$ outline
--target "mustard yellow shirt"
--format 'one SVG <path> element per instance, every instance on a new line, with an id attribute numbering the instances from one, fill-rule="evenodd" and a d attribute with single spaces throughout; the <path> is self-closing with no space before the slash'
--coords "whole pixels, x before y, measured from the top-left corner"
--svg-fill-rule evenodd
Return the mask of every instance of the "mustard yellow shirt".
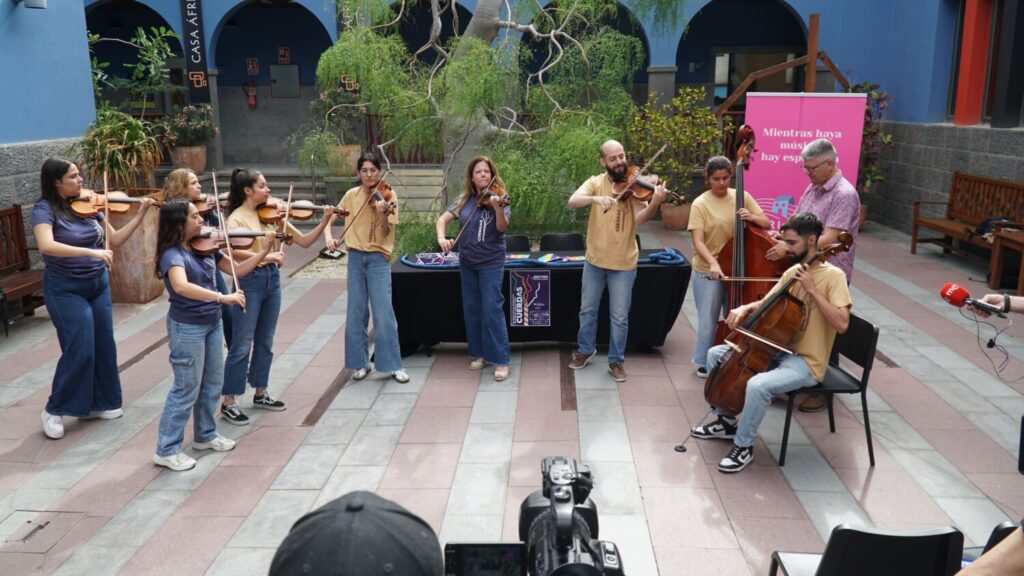
<path id="1" fill-rule="evenodd" d="M 634 202 L 639 202 L 632 197 L 628 200 L 616 202 L 614 207 L 606 213 L 600 205 L 591 205 L 587 229 L 586 248 L 586 260 L 592 265 L 611 270 L 624 271 L 636 268 L 639 252 L 635 238 L 636 226 L 634 215 Z M 607 196 L 611 197 L 615 195 L 611 179 L 604 173 L 585 180 L 581 188 L 588 196 Z"/>
<path id="2" fill-rule="evenodd" d="M 399 219 L 397 207 L 394 213 L 386 216 L 378 212 L 372 201 L 362 211 L 358 218 L 354 218 L 356 214 L 365 203 L 369 194 L 361 185 L 347 191 L 338 205 L 339 209 L 346 210 L 350 213 L 345 219 L 345 227 L 350 228 L 345 235 L 345 243 L 348 248 L 366 252 L 381 252 L 389 261 L 394 247 L 396 230 Z M 397 205 L 398 199 L 397 194 L 393 189 L 394 195 L 393 200 Z M 391 227 L 385 232 L 384 226 L 386 221 Z"/>
<path id="3" fill-rule="evenodd" d="M 805 291 L 799 282 L 794 281 L 789 290 L 790 294 L 804 302 L 807 321 L 804 331 L 797 334 L 791 342 L 784 344 L 805 360 L 815 380 L 821 382 L 824 378 L 829 357 L 837 331 L 829 324 L 811 296 Z M 816 262 L 810 265 L 810 272 L 815 285 L 830 303 L 840 308 L 853 306 L 844 272 L 833 264 Z M 769 295 L 777 292 L 796 273 L 798 266 L 794 265 L 784 273 Z"/>
<path id="4" fill-rule="evenodd" d="M 724 196 L 719 197 L 709 190 L 701 194 L 692 204 L 688 230 L 703 230 L 703 242 L 713 257 L 717 258 L 722 248 L 735 234 L 736 190 L 730 187 Z M 710 263 L 705 261 L 695 250 L 691 264 L 694 271 L 704 273 L 710 272 Z M 762 215 L 763 211 L 752 196 L 744 191 L 744 207 L 753 214 Z"/>
<path id="5" fill-rule="evenodd" d="M 278 225 L 271 223 L 262 223 L 257 212 L 243 204 L 229 215 L 227 221 L 227 227 L 229 230 L 233 228 L 243 228 L 256 231 L 277 231 Z M 257 237 L 249 251 L 258 253 L 262 250 L 265 239 Z M 294 236 L 303 234 L 289 221 L 287 228 L 288 233 Z M 271 251 L 280 251 L 282 242 L 279 240 L 275 240 Z"/>

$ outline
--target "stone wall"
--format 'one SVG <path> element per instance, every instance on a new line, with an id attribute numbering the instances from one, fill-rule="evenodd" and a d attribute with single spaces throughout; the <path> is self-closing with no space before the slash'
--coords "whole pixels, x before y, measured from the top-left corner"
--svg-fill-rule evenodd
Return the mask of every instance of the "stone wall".
<path id="1" fill-rule="evenodd" d="M 886 122 L 883 129 L 893 135 L 895 145 L 884 154 L 881 165 L 887 176 L 887 180 L 877 194 L 873 193 L 862 200 L 869 205 L 868 219 L 910 233 L 914 200 L 947 201 L 953 172 L 959 171 L 983 177 L 1024 183 L 1024 129 L 993 129 L 986 126 L 959 127 L 948 124 L 911 124 Z M 924 206 L 921 213 L 935 216 L 944 214 L 945 206 Z"/>
<path id="2" fill-rule="evenodd" d="M 270 86 L 257 86 L 257 107 L 254 111 L 248 108 L 246 95 L 242 87 L 218 85 L 218 91 L 220 128 L 225 169 L 230 169 L 241 165 L 257 167 L 262 164 L 283 164 L 295 162 L 295 151 L 283 147 L 283 141 L 303 124 L 312 120 L 308 104 L 318 96 L 315 86 L 301 86 L 301 98 L 292 99 L 270 98 Z"/>
<path id="3" fill-rule="evenodd" d="M 6 208 L 14 204 L 21 204 L 29 246 L 35 245 L 29 221 L 31 210 L 40 195 L 40 169 L 45 159 L 52 156 L 67 157 L 67 150 L 79 140 L 75 138 L 0 145 L 0 207 Z M 41 261 L 37 251 L 31 251 L 30 255 L 33 259 L 33 266 L 38 267 Z"/>

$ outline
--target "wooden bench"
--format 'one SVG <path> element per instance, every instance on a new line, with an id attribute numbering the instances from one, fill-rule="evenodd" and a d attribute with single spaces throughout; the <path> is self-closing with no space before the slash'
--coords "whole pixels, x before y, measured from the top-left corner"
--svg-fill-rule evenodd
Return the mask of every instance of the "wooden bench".
<path id="1" fill-rule="evenodd" d="M 20 312 L 26 316 L 33 315 L 35 309 L 43 304 L 43 297 L 36 294 L 41 292 L 43 284 L 43 269 L 31 269 L 21 206 L 15 203 L 12 207 L 0 210 L 0 302 L 2 302 L 4 331 L 8 334 L 11 317 L 11 308 L 13 303 L 20 303 Z"/>
<path id="2" fill-rule="evenodd" d="M 1024 184 L 1020 184 L 975 176 L 954 171 L 948 202 L 915 200 L 914 205 L 911 240 L 911 253 L 916 253 L 917 243 L 933 243 L 942 247 L 945 254 L 953 251 L 967 253 L 954 246 L 954 239 L 991 250 L 992 246 L 988 239 L 974 233 L 978 224 L 990 217 L 1005 216 L 1014 222 L 1024 222 Z M 920 211 L 922 205 L 947 205 L 945 218 L 922 218 Z M 939 237 L 918 238 L 921 227 L 941 233 Z"/>

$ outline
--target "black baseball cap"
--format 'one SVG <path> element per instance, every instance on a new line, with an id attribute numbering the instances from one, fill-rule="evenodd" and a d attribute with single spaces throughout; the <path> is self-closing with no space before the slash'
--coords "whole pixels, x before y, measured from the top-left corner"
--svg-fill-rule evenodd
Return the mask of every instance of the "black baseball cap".
<path id="1" fill-rule="evenodd" d="M 295 523 L 275 554 L 269 572 L 270 576 L 312 575 L 320 576 L 442 576 L 443 560 L 440 544 L 430 526 L 421 518 L 395 503 L 367 491 L 356 491 L 342 496 L 303 516 Z"/>

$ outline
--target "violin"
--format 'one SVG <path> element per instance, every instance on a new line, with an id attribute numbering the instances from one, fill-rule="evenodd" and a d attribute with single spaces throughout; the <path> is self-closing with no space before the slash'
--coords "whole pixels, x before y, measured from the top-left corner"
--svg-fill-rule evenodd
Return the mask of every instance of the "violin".
<path id="1" fill-rule="evenodd" d="M 142 204 L 143 198 L 129 197 L 125 192 L 117 191 L 112 191 L 104 195 L 91 190 L 83 189 L 77 197 L 71 199 L 71 210 L 80 217 L 95 217 L 100 213 L 106 211 L 117 213 L 125 213 L 130 209 L 132 204 Z M 162 202 L 154 201 L 154 205 L 158 207 L 162 206 Z"/>
<path id="2" fill-rule="evenodd" d="M 201 233 L 191 239 L 190 245 L 194 253 L 203 256 L 210 255 L 221 249 L 225 248 L 226 244 L 223 232 L 219 229 L 204 227 Z M 227 236 L 232 248 L 246 250 L 252 246 L 256 238 L 266 238 L 266 232 L 254 231 L 242 228 L 228 230 Z M 290 234 L 276 232 L 276 239 L 290 242 L 292 238 Z"/>
<path id="3" fill-rule="evenodd" d="M 375 187 L 371 195 L 371 198 L 376 201 L 382 201 L 387 203 L 384 213 L 388 215 L 394 214 L 397 207 L 396 203 L 394 201 L 394 191 L 386 181 L 382 178 Z"/>
<path id="4" fill-rule="evenodd" d="M 259 218 L 262 223 L 279 223 L 287 214 L 289 218 L 302 221 L 311 219 L 314 213 L 320 211 L 327 211 L 331 214 L 344 217 L 349 215 L 349 212 L 335 207 L 318 206 L 308 201 L 293 201 L 290 205 L 290 211 L 288 203 L 272 199 L 257 208 Z"/>
<path id="5" fill-rule="evenodd" d="M 785 348 L 806 325 L 807 308 L 805 302 L 789 292 L 796 279 L 795 275 L 769 297 L 724 339 L 729 348 L 719 364 L 709 372 L 704 391 L 705 398 L 709 404 L 727 416 L 737 416 L 744 408 L 747 383 L 750 378 L 768 369 L 772 361 L 779 352 L 793 353 Z M 802 264 L 810 264 L 815 261 L 823 262 L 835 253 L 849 250 L 852 244 L 852 236 L 843 231 L 835 243 L 816 253 L 810 255 Z"/>
<path id="6" fill-rule="evenodd" d="M 205 216 L 212 212 L 213 208 L 211 198 L 206 195 L 202 195 L 191 201 L 196 207 L 198 212 L 201 216 Z"/>
<path id="7" fill-rule="evenodd" d="M 643 168 L 635 165 L 631 165 L 627 168 L 625 181 L 613 183 L 613 187 L 617 198 L 624 201 L 632 197 L 642 201 L 649 201 L 654 192 L 662 182 L 657 176 L 641 176 Z"/>
<path id="8" fill-rule="evenodd" d="M 503 187 L 497 184 L 493 184 L 481 192 L 477 201 L 477 207 L 483 207 L 487 206 L 491 197 L 499 197 L 499 206 L 504 207 L 510 205 L 510 200 L 506 192 Z"/>

